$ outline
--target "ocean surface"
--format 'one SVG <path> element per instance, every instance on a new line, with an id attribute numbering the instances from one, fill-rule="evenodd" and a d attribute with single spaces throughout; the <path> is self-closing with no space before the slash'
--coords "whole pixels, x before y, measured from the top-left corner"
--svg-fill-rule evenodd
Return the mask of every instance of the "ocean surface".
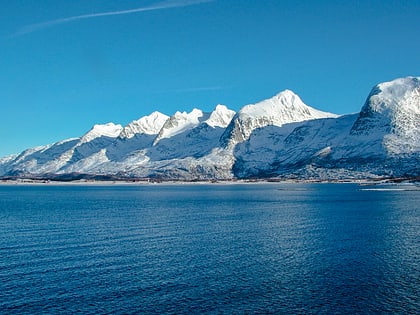
<path id="1" fill-rule="evenodd" d="M 420 314 L 420 190 L 391 189 L 370 190 L 354 184 L 297 184 L 169 185 L 51 186 L 46 184 L 29 186 L 0 185 L 0 314 L 11 314 L 237 314 Z"/>

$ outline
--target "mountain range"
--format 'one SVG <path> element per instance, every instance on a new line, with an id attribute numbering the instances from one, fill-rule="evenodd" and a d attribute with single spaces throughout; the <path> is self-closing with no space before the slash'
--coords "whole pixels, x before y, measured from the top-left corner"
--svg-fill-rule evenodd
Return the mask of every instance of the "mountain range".
<path id="1" fill-rule="evenodd" d="M 5 178 L 35 178 L 71 180 L 79 178 L 181 180 L 285 179 L 308 180 L 339 180 L 387 178 L 411 178 L 420 176 L 420 77 L 406 77 L 378 84 L 372 89 L 359 113 L 344 115 L 338 115 L 321 111 L 308 106 L 292 91 L 286 90 L 269 99 L 242 107 L 237 113 L 222 105 L 217 105 L 210 114 L 196 108 L 190 112 L 177 112 L 170 117 L 157 111 L 123 126 L 112 123 L 96 125 L 82 137 L 68 139 L 49 145 L 27 149 L 19 154 L 0 159 L 0 177 Z"/>

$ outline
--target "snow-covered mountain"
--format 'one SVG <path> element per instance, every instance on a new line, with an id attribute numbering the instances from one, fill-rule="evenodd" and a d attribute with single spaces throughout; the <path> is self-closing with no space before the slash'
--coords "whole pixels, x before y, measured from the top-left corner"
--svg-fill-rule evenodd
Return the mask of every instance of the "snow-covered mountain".
<path id="1" fill-rule="evenodd" d="M 109 145 L 114 142 L 123 129 L 121 125 L 116 125 L 112 123 L 108 123 L 103 125 L 96 125 L 83 136 L 79 138 L 74 138 L 65 140 L 49 145 L 26 150 L 13 159 L 1 165 L 4 173 L 9 174 L 23 175 L 28 174 L 44 174 L 57 173 L 62 169 L 67 167 L 81 160 L 96 154 Z"/>
<path id="2" fill-rule="evenodd" d="M 409 77 L 379 84 L 373 88 L 359 114 L 347 115 L 335 118 L 325 118 L 304 122 L 293 123 L 280 128 L 273 126 L 261 129 L 253 133 L 248 141 L 235 146 L 235 161 L 234 172 L 237 177 L 260 177 L 285 176 L 311 178 L 342 178 L 386 176 L 420 176 L 420 79 L 413 77 Z"/>
<path id="3" fill-rule="evenodd" d="M 337 115 L 320 111 L 310 107 L 303 103 L 301 99 L 293 91 L 286 90 L 271 98 L 258 103 L 244 106 L 235 116 L 223 136 L 222 141 L 226 146 L 233 146 L 248 139 L 254 130 L 258 128 L 262 128 L 268 126 L 275 126 L 280 127 L 286 124 L 290 123 L 329 117 L 337 117 Z"/>
<path id="4" fill-rule="evenodd" d="M 359 114 L 339 116 L 317 110 L 303 103 L 301 99 L 290 90 L 286 90 L 267 100 L 244 106 L 237 114 L 223 105 L 217 105 L 212 113 L 206 113 L 197 108 L 189 112 L 177 112 L 170 117 L 157 112 L 133 121 L 125 127 L 115 124 L 96 125 L 82 137 L 69 139 L 50 145 L 28 149 L 20 154 L 0 159 L 0 177 L 43 177 L 72 176 L 76 173 L 94 176 L 112 176 L 120 178 L 152 178 L 193 180 L 208 179 L 261 178 L 331 179 L 372 178 L 385 176 L 404 177 L 420 176 L 420 77 L 407 77 L 379 84 L 373 88 Z"/>

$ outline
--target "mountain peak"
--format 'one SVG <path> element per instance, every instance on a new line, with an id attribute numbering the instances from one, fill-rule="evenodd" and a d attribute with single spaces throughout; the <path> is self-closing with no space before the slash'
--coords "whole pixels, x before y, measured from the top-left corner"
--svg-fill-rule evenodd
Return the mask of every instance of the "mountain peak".
<path id="1" fill-rule="evenodd" d="M 137 134 L 155 135 L 159 133 L 164 124 L 169 118 L 169 116 L 163 114 L 157 111 L 155 111 L 149 115 L 133 121 L 129 125 L 125 126 L 120 135 L 121 138 L 126 138 L 128 139 L 133 137 Z"/>
<path id="2" fill-rule="evenodd" d="M 381 83 L 373 87 L 351 131 L 352 134 L 369 134 L 372 128 L 381 130 L 384 132 L 408 132 L 415 129 L 420 119 L 420 77 L 406 77 L 387 82 Z"/>
<path id="3" fill-rule="evenodd" d="M 285 89 L 274 96 L 273 98 L 285 98 L 283 99 L 298 97 L 299 99 L 299 96 L 291 90 L 289 89 Z"/>
<path id="4" fill-rule="evenodd" d="M 166 120 L 158 134 L 153 144 L 156 145 L 160 140 L 165 138 L 169 138 L 183 132 L 196 126 L 200 123 L 200 118 L 203 117 L 203 113 L 201 110 L 194 108 L 190 113 L 177 111 L 173 116 Z"/>
<path id="5" fill-rule="evenodd" d="M 217 127 L 226 128 L 232 119 L 235 114 L 236 113 L 232 110 L 228 109 L 225 105 L 218 104 L 215 108 L 215 110 L 211 113 L 209 118 L 206 121 L 207 124 L 212 127 Z"/>
<path id="6" fill-rule="evenodd" d="M 251 134 L 255 129 L 264 127 L 270 125 L 278 126 L 279 127 L 285 124 L 290 123 L 322 118 L 337 117 L 337 115 L 330 113 L 317 110 L 303 103 L 299 96 L 290 90 L 285 90 L 270 98 L 254 104 L 246 105 L 235 115 L 222 138 L 223 145 L 233 145 L 248 139 Z"/>
<path id="7" fill-rule="evenodd" d="M 299 96 L 290 90 L 285 90 L 270 98 L 257 103 L 244 106 L 239 112 L 239 116 L 244 117 L 252 116 L 255 117 L 273 117 L 272 125 L 280 126 L 286 123 L 294 122 L 312 119 L 331 117 L 337 117 L 337 115 L 317 110 L 303 103 Z"/>
<path id="8" fill-rule="evenodd" d="M 104 124 L 95 124 L 89 132 L 88 132 L 81 138 L 80 143 L 84 143 L 89 142 L 99 137 L 105 137 L 116 138 L 121 132 L 123 128 L 120 124 L 115 124 L 111 122 Z"/>

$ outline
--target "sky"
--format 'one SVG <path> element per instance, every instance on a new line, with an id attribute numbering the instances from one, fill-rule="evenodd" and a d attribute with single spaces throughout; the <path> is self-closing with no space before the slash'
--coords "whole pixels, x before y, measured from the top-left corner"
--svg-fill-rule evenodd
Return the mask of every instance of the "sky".
<path id="1" fill-rule="evenodd" d="M 349 1 L 215 0 L 71 0 L 0 0 L 0 157 L 20 152 L 25 149 L 83 135 L 95 124 L 111 122 L 125 125 L 157 110 L 168 115 L 197 108 L 210 113 L 218 103 L 237 111 L 243 106 L 269 98 L 286 89 L 294 91 L 308 105 L 321 110 L 342 114 L 359 112 L 372 87 L 378 83 L 406 76 L 420 76 L 420 0 Z"/>

